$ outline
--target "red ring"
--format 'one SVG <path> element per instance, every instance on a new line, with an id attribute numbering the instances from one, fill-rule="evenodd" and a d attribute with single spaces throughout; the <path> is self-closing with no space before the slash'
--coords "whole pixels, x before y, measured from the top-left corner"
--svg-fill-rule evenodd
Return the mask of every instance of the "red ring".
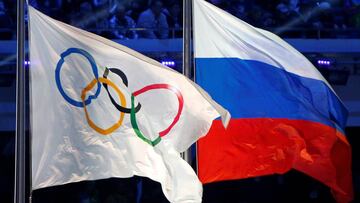
<path id="1" fill-rule="evenodd" d="M 163 137 L 169 133 L 170 131 L 178 121 L 179 121 L 182 110 L 183 109 L 184 101 L 183 97 L 181 93 L 176 87 L 166 84 L 152 84 L 154 85 L 149 85 L 139 90 L 134 92 L 133 95 L 136 96 L 146 92 L 150 90 L 159 89 L 166 89 L 171 91 L 176 94 L 177 98 L 178 98 L 179 106 L 177 114 L 172 122 L 169 127 L 164 130 L 160 132 L 159 131 L 159 136 L 162 137 Z"/>

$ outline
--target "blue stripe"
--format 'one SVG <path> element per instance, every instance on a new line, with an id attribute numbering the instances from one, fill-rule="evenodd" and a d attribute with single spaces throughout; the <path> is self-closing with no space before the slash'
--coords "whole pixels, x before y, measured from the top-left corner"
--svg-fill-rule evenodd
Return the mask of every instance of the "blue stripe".
<path id="1" fill-rule="evenodd" d="M 338 98 L 324 82 L 318 80 L 306 78 L 300 76 L 262 62 L 250 60 L 243 60 L 236 58 L 196 58 L 196 82 L 212 96 L 214 100 L 230 111 L 233 118 L 281 118 L 305 120 L 318 122 L 344 130 L 346 123 L 347 111 Z"/>

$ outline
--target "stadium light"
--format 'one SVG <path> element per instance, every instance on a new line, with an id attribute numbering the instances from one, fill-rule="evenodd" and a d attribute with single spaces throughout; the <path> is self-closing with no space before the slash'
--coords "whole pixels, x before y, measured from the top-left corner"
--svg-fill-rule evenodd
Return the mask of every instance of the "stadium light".
<path id="1" fill-rule="evenodd" d="M 176 65 L 175 61 L 170 60 L 166 60 L 161 62 L 162 64 L 171 68 L 175 67 Z"/>

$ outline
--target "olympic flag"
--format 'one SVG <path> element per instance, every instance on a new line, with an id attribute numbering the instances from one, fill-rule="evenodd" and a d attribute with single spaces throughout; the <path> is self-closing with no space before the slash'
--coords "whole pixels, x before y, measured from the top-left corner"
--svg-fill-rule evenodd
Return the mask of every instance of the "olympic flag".
<path id="1" fill-rule="evenodd" d="M 217 181 L 244 178 L 277 173 L 284 173 L 293 168 L 310 175 L 330 187 L 339 202 L 349 202 L 352 198 L 351 155 L 351 149 L 344 134 L 347 112 L 340 100 L 327 82 L 310 62 L 296 50 L 272 33 L 256 28 L 203 0 L 194 0 L 194 25 L 196 68 L 196 81 L 218 102 L 230 111 L 232 118 L 226 130 L 216 120 L 208 135 L 199 141 L 198 147 L 199 173 L 200 180 L 205 183 Z"/>
<path id="2" fill-rule="evenodd" d="M 31 95 L 32 168 L 32 188 L 36 189 L 85 180 L 93 180 L 114 177 L 146 176 L 161 183 L 164 194 L 172 202 L 201 202 L 202 186 L 192 168 L 178 154 L 185 150 L 199 138 L 207 133 L 213 120 L 220 116 L 227 120 L 228 113 L 208 97 L 206 93 L 185 77 L 134 51 L 108 40 L 50 18 L 29 6 L 30 21 Z"/>

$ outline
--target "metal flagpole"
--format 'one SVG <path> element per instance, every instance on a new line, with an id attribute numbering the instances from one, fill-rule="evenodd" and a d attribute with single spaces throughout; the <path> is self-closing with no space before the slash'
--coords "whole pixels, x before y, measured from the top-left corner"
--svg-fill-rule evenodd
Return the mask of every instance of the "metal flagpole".
<path id="1" fill-rule="evenodd" d="M 24 5 L 24 0 L 17 0 L 17 60 L 16 83 L 16 124 L 15 147 L 15 174 L 14 197 L 14 203 L 25 203 L 26 199 L 25 178 L 26 171 L 25 160 L 26 153 L 25 132 L 25 66 L 24 68 L 25 60 L 25 30 Z"/>
<path id="2" fill-rule="evenodd" d="M 191 74 L 192 68 L 191 70 L 192 60 L 191 39 L 191 26 L 192 6 L 192 0 L 184 0 L 183 9 L 183 38 L 183 74 L 190 79 L 191 79 Z M 182 154 L 183 157 L 190 165 L 192 161 L 191 152 L 191 148 L 190 148 Z"/>

